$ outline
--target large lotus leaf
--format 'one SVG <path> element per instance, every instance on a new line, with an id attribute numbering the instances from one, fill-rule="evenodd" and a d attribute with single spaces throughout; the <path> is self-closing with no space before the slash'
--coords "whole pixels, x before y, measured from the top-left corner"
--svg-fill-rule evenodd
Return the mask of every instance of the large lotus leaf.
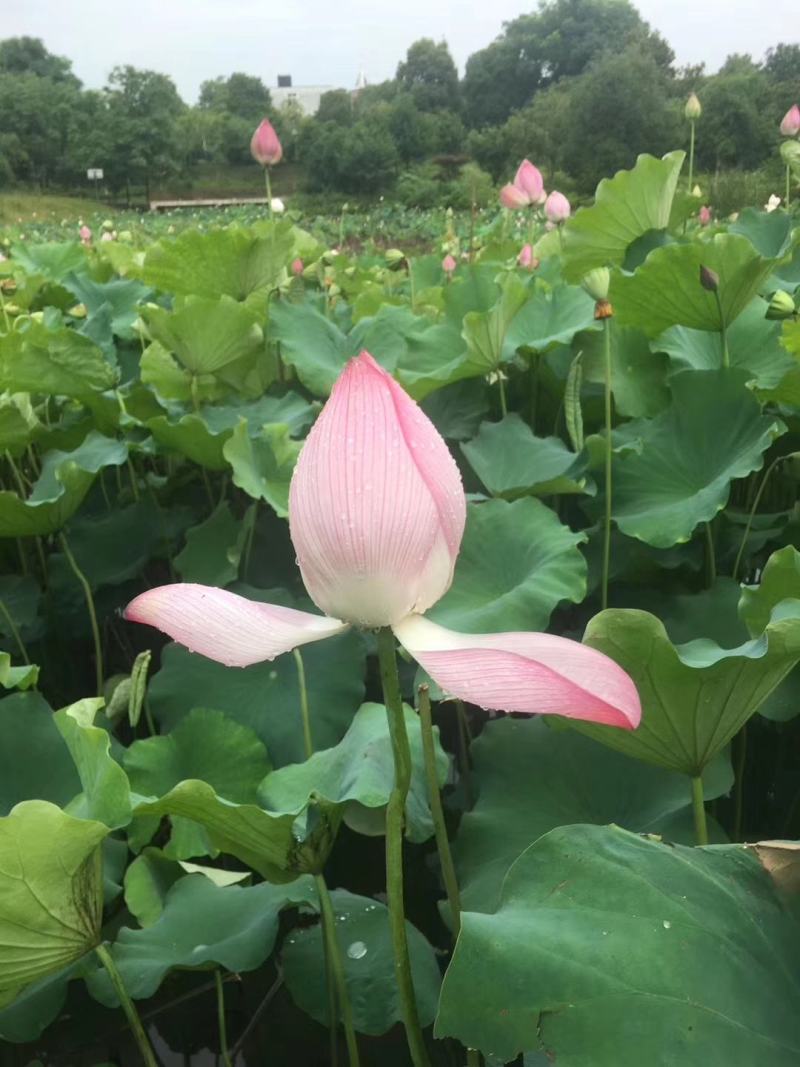
<path id="1" fill-rule="evenodd" d="M 342 808 L 345 822 L 360 833 L 383 834 L 385 827 L 385 812 L 394 779 L 394 766 L 387 714 L 384 705 L 367 703 L 358 710 L 345 736 L 336 747 L 317 752 L 305 762 L 284 767 L 267 775 L 259 789 L 259 802 L 270 811 L 299 813 L 306 809 L 313 796 Z M 411 708 L 403 706 L 412 757 L 412 780 L 406 807 L 405 831 L 410 841 L 421 842 L 427 840 L 433 832 L 424 767 L 419 719 Z M 435 738 L 438 781 L 442 786 L 447 776 L 448 759 Z"/>
<path id="2" fill-rule="evenodd" d="M 795 364 L 780 345 L 781 323 L 765 319 L 766 304 L 760 297 L 750 303 L 736 320 L 728 333 L 728 342 L 731 366 L 746 370 L 759 389 L 771 389 L 776 387 Z M 717 369 L 721 363 L 721 339 L 712 333 L 674 325 L 650 344 L 654 352 L 665 352 L 675 367 L 699 370 Z"/>
<path id="3" fill-rule="evenodd" d="M 13 627 L 22 633 L 36 628 L 39 624 L 39 612 L 42 600 L 42 592 L 35 578 L 30 575 L 9 574 L 0 576 L 0 603 L 5 610 L 0 610 L 0 634 L 10 639 L 14 638 Z"/>
<path id="4" fill-rule="evenodd" d="M 684 152 L 672 152 L 660 160 L 650 155 L 640 155 L 633 169 L 619 172 L 612 178 L 602 180 L 597 188 L 594 205 L 579 210 L 563 227 L 564 277 L 571 282 L 578 283 L 591 269 L 624 263 L 629 246 L 649 232 L 665 230 L 669 223 L 673 199 L 684 158 Z"/>
<path id="5" fill-rule="evenodd" d="M 496 914 L 463 913 L 461 934 L 443 984 L 435 1034 L 456 1037 L 464 1044 L 510 1061 L 523 1049 L 537 1050 L 564 1067 L 640 1067 L 644 1064 L 769 1064 L 773 1067 L 792 1067 L 800 1056 L 799 979 L 800 927 L 755 856 L 740 845 L 693 849 L 642 837 L 616 827 L 571 826 L 554 830 L 527 849 L 509 871 Z"/>
<path id="6" fill-rule="evenodd" d="M 134 795 L 134 814 L 140 817 L 155 816 L 179 817 L 197 824 L 205 831 L 213 849 L 233 855 L 271 881 L 284 882 L 296 877 L 298 866 L 303 864 L 305 843 L 298 842 L 293 832 L 294 816 L 287 815 L 272 816 L 253 803 L 238 804 L 218 796 L 212 785 L 197 779 L 187 779 L 181 781 L 163 796 L 145 797 Z M 329 826 L 319 828 L 318 836 L 306 846 L 312 849 L 329 835 Z M 150 827 L 151 834 L 156 827 L 148 820 L 137 829 L 137 841 L 145 840 L 148 834 L 142 831 L 142 825 Z M 191 841 L 197 841 L 196 828 L 183 825 L 181 831 L 191 833 Z M 208 851 L 204 841 L 197 845 L 197 855 L 205 855 Z"/>
<path id="7" fill-rule="evenodd" d="M 604 747 L 574 731 L 553 729 L 540 719 L 505 718 L 488 723 L 471 748 L 478 799 L 474 808 L 463 815 L 453 848 L 464 910 L 493 912 L 499 903 L 502 882 L 510 866 L 528 846 L 555 827 L 577 823 L 616 823 L 634 831 L 662 833 L 671 840 L 694 844 L 692 820 L 683 818 L 691 802 L 690 785 L 685 776 L 648 766 Z M 708 770 L 704 784 L 708 800 L 728 791 L 733 782 L 727 758 Z"/>
<path id="8" fill-rule="evenodd" d="M 0 1040 L 6 1042 L 23 1043 L 36 1040 L 40 1035 L 59 1015 L 66 999 L 69 980 L 85 972 L 92 957 L 86 957 L 55 973 L 46 976 L 28 985 L 6 1006 L 0 1009 Z M 4 997 L 0 993 L 0 1002 Z"/>
<path id="9" fill-rule="evenodd" d="M 219 433 L 225 430 L 234 430 L 241 420 L 246 420 L 251 436 L 258 436 L 262 427 L 268 424 L 286 424 L 293 435 L 301 435 L 313 421 L 317 408 L 298 393 L 289 391 L 279 396 L 266 394 L 249 403 L 224 405 L 220 404 L 201 408 L 200 414 L 212 433 Z"/>
<path id="10" fill-rule="evenodd" d="M 503 283 L 498 301 L 488 311 L 471 311 L 464 315 L 462 333 L 467 349 L 467 360 L 478 373 L 487 374 L 497 370 L 503 360 L 513 358 L 517 345 L 507 341 L 513 322 L 528 298 L 528 291 L 524 282 L 515 274 L 508 274 Z M 525 335 L 529 330 L 522 330 Z"/>
<path id="11" fill-rule="evenodd" d="M 112 278 L 105 282 L 97 282 L 84 272 L 80 273 L 73 272 L 63 280 L 63 284 L 86 309 L 90 319 L 107 309 L 111 330 L 117 336 L 125 340 L 132 340 L 136 337 L 134 325 L 139 315 L 140 305 L 150 298 L 151 290 L 136 279 Z"/>
<path id="12" fill-rule="evenodd" d="M 800 552 L 790 544 L 772 554 L 765 565 L 758 586 L 743 586 L 739 606 L 739 614 L 752 637 L 758 636 L 764 632 L 777 605 L 785 599 L 800 599 Z"/>
<path id="13" fill-rule="evenodd" d="M 408 308 L 383 305 L 374 316 L 360 319 L 348 333 L 309 303 L 296 305 L 285 302 L 273 306 L 270 313 L 270 337 L 280 343 L 282 360 L 294 366 L 301 382 L 315 395 L 326 396 L 348 360 L 366 348 L 384 368 L 393 372 L 401 359 L 406 356 L 409 338 L 424 332 L 430 323 L 411 312 Z"/>
<path id="14" fill-rule="evenodd" d="M 45 535 L 58 531 L 78 508 L 89 490 L 99 470 L 104 466 L 125 464 L 128 452 L 127 445 L 92 431 L 73 452 L 50 451 L 44 457 L 40 476 L 27 500 L 8 490 L 0 491 L 0 537 L 11 537 Z"/>
<path id="15" fill-rule="evenodd" d="M 538 287 L 524 304 L 514 318 L 505 336 L 503 355 L 504 362 L 511 359 L 516 351 L 523 347 L 541 354 L 557 344 L 569 344 L 577 332 L 584 330 L 597 330 L 602 325 L 594 319 L 595 303 L 580 287 L 560 285 L 549 291 Z"/>
<path id="16" fill-rule="evenodd" d="M 186 545 L 174 560 L 175 568 L 183 581 L 223 587 L 236 579 L 239 571 L 239 565 L 246 526 L 234 516 L 227 501 L 222 501 L 207 519 L 186 531 Z"/>
<path id="17" fill-rule="evenodd" d="M 730 225 L 729 232 L 745 236 L 762 256 L 773 258 L 783 257 L 792 246 L 792 218 L 784 211 L 770 211 L 746 208 L 739 214 L 737 219 Z"/>
<path id="18" fill-rule="evenodd" d="M 339 889 L 330 893 L 336 920 L 335 930 L 343 960 L 344 974 L 356 1031 L 373 1036 L 383 1035 L 403 1018 L 395 976 L 388 910 L 383 903 Z M 287 987 L 296 1005 L 321 1024 L 328 1025 L 328 1001 L 321 924 L 298 926 L 285 941 L 282 952 L 283 972 Z M 406 921 L 406 932 L 415 997 L 422 1026 L 428 1026 L 435 1016 L 441 981 L 435 950 L 418 929 Z"/>
<path id="19" fill-rule="evenodd" d="M 642 721 L 635 731 L 623 731 L 588 723 L 579 723 L 575 728 L 630 756 L 691 776 L 699 776 L 715 755 L 723 749 L 800 659 L 800 601 L 788 600 L 774 609 L 769 624 L 760 636 L 728 650 L 705 638 L 674 646 L 660 620 L 645 611 L 618 609 L 605 610 L 593 618 L 587 627 L 584 642 L 610 656 L 628 672 L 636 684 L 642 703 Z"/>
<path id="20" fill-rule="evenodd" d="M 404 388 L 417 400 L 421 400 L 443 387 L 455 385 L 465 379 L 480 377 L 486 372 L 467 358 L 467 348 L 460 329 L 451 323 L 426 324 L 420 319 L 420 326 L 406 337 L 407 350 L 398 363 L 397 376 Z"/>
<path id="21" fill-rule="evenodd" d="M 253 731 L 218 711 L 196 708 L 174 726 L 170 733 L 134 742 L 125 752 L 124 763 L 133 792 L 145 797 L 161 797 L 181 782 L 190 779 L 201 779 L 212 787 L 221 798 L 236 803 L 256 803 L 258 785 L 271 768 L 266 748 Z"/>
<path id="22" fill-rule="evenodd" d="M 252 875 L 250 871 L 231 871 L 218 867 L 204 867 L 196 864 L 176 861 L 168 857 L 164 851 L 152 846 L 144 849 L 125 870 L 124 885 L 125 904 L 142 928 L 153 925 L 163 913 L 167 895 L 171 887 L 187 873 L 202 874 L 218 886 L 227 886 L 249 881 Z"/>
<path id="23" fill-rule="evenodd" d="M 534 498 L 523 498 L 513 502 L 494 500 L 468 506 L 467 524 L 450 591 L 427 613 L 438 623 L 463 632 L 493 632 L 507 630 L 541 630 L 546 628 L 552 611 L 562 601 L 580 602 L 586 594 L 586 563 L 577 546 L 585 540 L 585 534 L 573 532 L 561 522 L 553 511 Z"/>
<path id="24" fill-rule="evenodd" d="M 38 692 L 27 692 L 7 696 L 0 701 L 0 815 L 4 816 L 17 804 L 25 800 L 44 799 L 62 808 L 81 791 L 81 784 L 73 762 L 57 726 L 51 708 Z"/>
<path id="25" fill-rule="evenodd" d="M 552 494 L 579 493 L 586 491 L 585 460 L 568 449 L 558 437 L 535 437 L 530 428 L 515 412 L 496 423 L 484 422 L 474 440 L 461 444 L 462 451 L 477 475 L 492 495 L 512 499 L 525 495 L 547 496 Z"/>
<path id="26" fill-rule="evenodd" d="M 212 374 L 237 360 L 256 356 L 263 346 L 263 333 L 256 320 L 255 313 L 229 296 L 224 295 L 216 299 L 199 296 L 179 298 L 171 311 L 152 305 L 142 311 L 151 336 L 176 357 L 187 370 L 196 375 Z"/>
<path id="27" fill-rule="evenodd" d="M 611 338 L 611 385 L 616 413 L 630 418 L 651 417 L 663 410 L 669 403 L 669 390 L 666 383 L 669 364 L 665 354 L 651 351 L 647 336 L 639 329 L 621 326 L 613 317 L 610 321 Z M 581 365 L 583 382 L 603 386 L 605 381 L 605 366 L 604 335 L 599 332 L 586 332 L 574 341 L 574 348 L 582 353 Z"/>
<path id="28" fill-rule="evenodd" d="M 258 437 L 251 437 L 246 420 L 242 419 L 223 447 L 223 455 L 233 470 L 232 479 L 235 484 L 256 500 L 264 498 L 279 515 L 285 518 L 288 514 L 289 486 L 296 461 L 301 448 L 301 443 L 291 438 L 289 426 L 282 424 L 271 424 L 263 426 Z"/>
<path id="29" fill-rule="evenodd" d="M 14 456 L 19 455 L 43 428 L 35 412 L 29 395 L 25 393 L 0 396 L 0 452 L 10 451 Z"/>
<path id="30" fill-rule="evenodd" d="M 731 482 L 761 468 L 766 448 L 787 429 L 779 419 L 761 413 L 760 405 L 745 386 L 747 374 L 740 370 L 682 371 L 669 379 L 674 401 L 670 407 L 651 420 L 625 426 L 628 440 L 641 439 L 641 452 L 632 451 L 617 461 L 614 472 L 613 517 L 622 532 L 661 549 L 689 540 L 698 523 L 710 521 L 727 503 Z"/>
<path id="31" fill-rule="evenodd" d="M 62 242 L 31 244 L 15 244 L 12 248 L 13 262 L 30 275 L 41 275 L 49 281 L 59 282 L 72 272 L 86 265 L 87 259 L 85 248 L 76 242 Z"/>
<path id="32" fill-rule="evenodd" d="M 434 392 L 422 403 L 421 407 L 434 424 L 441 435 L 450 440 L 463 441 L 471 439 L 477 434 L 480 424 L 488 416 L 489 404 L 487 386 L 485 382 L 474 380 L 456 382 Z"/>
<path id="33" fill-rule="evenodd" d="M 312 879 L 305 876 L 288 885 L 276 886 L 265 883 L 253 887 L 217 886 L 203 874 L 190 874 L 179 880 L 168 893 L 163 912 L 154 924 L 139 930 L 123 927 L 110 950 L 127 990 L 134 999 L 143 999 L 153 995 L 172 968 L 211 968 L 216 964 L 234 973 L 254 970 L 271 954 L 278 931 L 281 910 L 292 905 L 313 902 L 316 896 Z M 92 995 L 102 1003 L 111 1006 L 118 1004 L 118 998 L 105 973 L 99 970 L 87 981 Z"/>
<path id="34" fill-rule="evenodd" d="M 149 418 L 146 424 L 156 441 L 167 450 L 178 452 L 199 465 L 211 470 L 227 470 L 227 464 L 223 452 L 224 444 L 230 439 L 232 431 L 228 429 L 212 430 L 201 414 L 190 413 L 182 416 L 177 421 L 171 421 L 165 414 Z"/>
<path id="35" fill-rule="evenodd" d="M 111 754 L 111 739 L 107 730 L 95 724 L 95 717 L 103 702 L 102 698 L 88 698 L 62 709 L 55 716 L 55 722 L 72 757 L 80 779 L 82 791 L 68 806 L 68 812 L 77 817 L 103 823 L 111 829 L 123 827 L 130 822 L 132 810 L 128 778 Z"/>
<path id="36" fill-rule="evenodd" d="M 99 941 L 102 915 L 102 881 L 100 844 L 109 831 L 105 825 L 94 821 L 75 819 L 46 801 L 31 800 L 18 804 L 9 815 L 0 819 L 0 1004 L 9 1003 L 24 986 L 62 969 L 92 950 Z"/>
<path id="37" fill-rule="evenodd" d="M 622 323 L 639 327 L 654 338 L 673 325 L 679 325 L 700 330 L 718 332 L 723 324 L 716 299 L 718 295 L 726 325 L 730 326 L 753 299 L 776 266 L 776 259 L 762 257 L 747 238 L 736 234 L 718 234 L 708 241 L 666 245 L 653 251 L 633 274 L 616 273 L 612 278 L 610 298 Z M 710 292 L 700 283 L 700 271 L 704 266 L 719 277 L 718 294 Z"/>
<path id="38" fill-rule="evenodd" d="M 139 361 L 139 375 L 142 383 L 150 388 L 157 399 L 155 413 L 177 401 L 187 407 L 216 400 L 226 394 L 226 388 L 216 377 L 209 375 L 193 377 L 159 342 L 153 342 L 144 350 Z M 210 409 L 203 408 L 204 413 Z"/>
<path id="39" fill-rule="evenodd" d="M 118 378 L 118 371 L 108 361 L 103 352 L 93 341 L 60 323 L 51 328 L 44 322 L 32 322 L 23 330 L 11 333 L 0 339 L 0 389 L 18 392 L 56 395 L 91 400 L 92 395 L 113 388 Z"/>
<path id="40" fill-rule="evenodd" d="M 159 241 L 148 249 L 141 272 L 144 282 L 171 294 L 212 298 L 226 295 L 242 301 L 257 294 L 266 302 L 268 291 L 274 287 L 290 258 L 293 240 L 291 227 L 282 223 L 268 236 L 258 236 L 252 232 L 235 226 L 204 233 L 190 228 L 176 238 Z"/>
<path id="41" fill-rule="evenodd" d="M 11 656 L 6 652 L 0 652 L 0 686 L 6 689 L 15 689 L 26 690 L 36 686 L 39 674 L 39 666 L 32 664 L 13 666 Z"/>
<path id="42" fill-rule="evenodd" d="M 293 657 L 288 655 L 243 669 L 231 669 L 191 653 L 177 645 L 168 645 L 163 651 L 161 668 L 153 679 L 148 693 L 153 713 L 164 730 L 171 730 L 194 707 L 216 708 L 255 731 L 265 744 L 274 766 L 303 761 L 304 752 L 297 671 Z M 320 749 L 338 744 L 364 697 L 365 652 L 362 640 L 354 633 L 303 646 L 302 653 L 305 666 L 314 744 Z"/>
<path id="43" fill-rule="evenodd" d="M 501 295 L 501 290 L 498 280 L 498 267 L 493 264 L 479 264 L 468 264 L 458 272 L 454 280 L 445 287 L 443 294 L 446 318 L 455 326 L 461 329 L 465 315 L 474 312 L 486 312 L 496 305 Z"/>

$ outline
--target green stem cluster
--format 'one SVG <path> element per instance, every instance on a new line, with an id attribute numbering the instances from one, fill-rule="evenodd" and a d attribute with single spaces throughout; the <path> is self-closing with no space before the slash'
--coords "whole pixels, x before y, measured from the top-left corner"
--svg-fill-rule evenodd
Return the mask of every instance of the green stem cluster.
<path id="1" fill-rule="evenodd" d="M 612 508 L 613 504 L 612 489 L 612 396 L 611 383 L 612 373 L 611 350 L 611 318 L 605 318 L 603 322 L 604 342 L 604 404 L 605 438 L 605 507 L 603 537 L 602 575 L 601 586 L 601 605 L 604 610 L 608 607 L 608 592 L 610 569 Z"/>
<path id="2" fill-rule="evenodd" d="M 709 844 L 702 777 L 700 775 L 691 778 L 692 796 L 692 801 L 694 820 L 696 844 L 700 846 Z"/>

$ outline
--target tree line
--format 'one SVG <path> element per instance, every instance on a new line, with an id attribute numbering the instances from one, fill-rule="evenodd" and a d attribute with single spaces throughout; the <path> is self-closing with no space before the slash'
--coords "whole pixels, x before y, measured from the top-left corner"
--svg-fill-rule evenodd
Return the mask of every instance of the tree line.
<path id="1" fill-rule="evenodd" d="M 576 193 L 591 191 L 599 178 L 631 164 L 639 152 L 662 153 L 687 139 L 682 105 L 690 92 L 697 92 L 702 104 L 697 163 L 704 172 L 763 167 L 775 157 L 780 118 L 800 94 L 800 45 L 777 43 L 762 59 L 731 54 L 718 72 L 708 73 L 703 66 L 677 67 L 673 50 L 627 0 L 540 0 L 537 10 L 508 22 L 495 40 L 469 57 L 461 79 L 446 43 L 423 38 L 411 45 L 392 79 L 354 93 L 343 89 L 324 93 L 317 115 L 307 119 L 292 101 L 276 110 L 262 79 L 241 72 L 204 82 L 196 105 L 186 105 L 169 75 L 130 66 L 115 67 L 102 90 L 84 89 L 67 59 L 51 54 L 39 39 L 24 37 L 0 41 L 0 187 L 19 183 L 68 188 L 83 180 L 88 167 L 102 166 L 107 185 L 117 193 L 129 183 L 148 186 L 151 180 L 190 174 L 203 163 L 246 164 L 252 128 L 268 114 L 280 134 L 286 159 L 300 166 L 308 189 L 354 195 L 394 192 L 408 203 L 436 202 L 446 187 L 450 201 L 484 196 L 524 156 L 534 157 L 549 179 Z"/>

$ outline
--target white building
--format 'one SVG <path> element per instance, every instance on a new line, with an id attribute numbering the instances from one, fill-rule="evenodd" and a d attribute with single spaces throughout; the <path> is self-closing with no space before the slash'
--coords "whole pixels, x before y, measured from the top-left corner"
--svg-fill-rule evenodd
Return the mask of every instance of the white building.
<path id="1" fill-rule="evenodd" d="M 312 116 L 318 111 L 322 95 L 335 87 L 330 85 L 293 86 L 291 75 L 278 75 L 278 87 L 270 89 L 273 105 L 280 109 L 290 101 L 296 102 L 305 116 Z"/>

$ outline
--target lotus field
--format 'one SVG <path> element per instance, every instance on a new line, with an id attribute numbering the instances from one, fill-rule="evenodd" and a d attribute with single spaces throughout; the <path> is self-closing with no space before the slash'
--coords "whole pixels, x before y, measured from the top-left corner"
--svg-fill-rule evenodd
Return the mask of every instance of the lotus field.
<path id="1" fill-rule="evenodd" d="M 800 119 L 786 135 L 787 194 L 720 220 L 704 202 L 684 152 L 647 156 L 600 184 L 593 202 L 576 210 L 526 159 L 491 209 L 418 215 L 417 233 L 377 225 L 348 240 L 344 215 L 319 225 L 277 205 L 160 227 L 11 229 L 0 269 L 0 684 L 0 1063 L 81 1067 L 145 1064 L 605 1067 L 797 1067 L 800 1057 L 800 581 L 800 219 L 792 206 Z M 251 150 L 269 178 L 281 148 L 268 122 L 255 133 Z"/>

